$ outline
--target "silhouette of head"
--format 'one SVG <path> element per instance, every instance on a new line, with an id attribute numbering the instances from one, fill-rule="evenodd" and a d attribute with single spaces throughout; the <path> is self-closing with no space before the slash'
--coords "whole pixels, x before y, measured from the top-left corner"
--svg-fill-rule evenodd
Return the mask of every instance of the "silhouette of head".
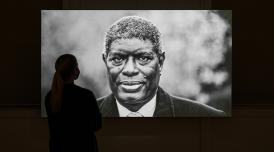
<path id="1" fill-rule="evenodd" d="M 108 73 L 110 87 L 114 95 L 118 101 L 132 111 L 136 111 L 146 103 L 152 99 L 155 94 L 157 89 L 164 60 L 164 53 L 162 53 L 160 39 L 160 33 L 157 28 L 150 22 L 140 17 L 130 16 L 121 19 L 114 23 L 106 33 L 105 44 L 105 51 L 103 54 L 103 59 L 106 65 Z"/>
<path id="2" fill-rule="evenodd" d="M 55 63 L 55 68 L 56 72 L 60 72 L 62 78 L 65 82 L 68 81 L 68 82 L 73 81 L 77 79 L 80 73 L 80 71 L 78 67 L 78 63 L 76 57 L 74 55 L 70 54 L 64 54 L 59 57 L 58 58 Z"/>

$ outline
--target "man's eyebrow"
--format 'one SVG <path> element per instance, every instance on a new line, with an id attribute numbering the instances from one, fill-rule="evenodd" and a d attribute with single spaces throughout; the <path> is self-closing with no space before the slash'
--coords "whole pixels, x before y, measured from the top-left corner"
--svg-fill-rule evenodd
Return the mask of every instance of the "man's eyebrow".
<path id="1" fill-rule="evenodd" d="M 135 50 L 134 51 L 129 53 L 127 50 L 121 49 L 113 51 L 110 51 L 109 54 L 112 55 L 125 55 L 129 54 L 138 55 L 148 54 L 149 55 L 153 55 L 153 50 L 152 52 L 150 51 L 146 51 L 149 50 L 144 48 L 140 48 Z"/>
<path id="2" fill-rule="evenodd" d="M 128 50 L 124 49 L 118 49 L 117 53 L 118 52 L 128 52 Z M 145 49 L 143 48 L 139 48 L 133 51 L 132 52 L 134 53 Z"/>
<path id="3" fill-rule="evenodd" d="M 150 52 L 141 50 L 139 51 L 134 52 L 134 54 L 139 55 L 153 55 L 153 52 Z"/>
<path id="4" fill-rule="evenodd" d="M 111 55 L 119 55 L 128 54 L 126 52 L 122 51 L 112 51 L 108 53 Z"/>

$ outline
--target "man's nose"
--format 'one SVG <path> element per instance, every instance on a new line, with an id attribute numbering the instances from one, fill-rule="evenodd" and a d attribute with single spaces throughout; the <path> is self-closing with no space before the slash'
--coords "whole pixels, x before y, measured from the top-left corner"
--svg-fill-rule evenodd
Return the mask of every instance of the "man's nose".
<path id="1" fill-rule="evenodd" d="M 126 62 L 124 67 L 122 73 L 127 76 L 132 76 L 137 75 L 139 71 L 138 70 L 134 61 L 133 57 L 129 57 L 127 62 Z"/>

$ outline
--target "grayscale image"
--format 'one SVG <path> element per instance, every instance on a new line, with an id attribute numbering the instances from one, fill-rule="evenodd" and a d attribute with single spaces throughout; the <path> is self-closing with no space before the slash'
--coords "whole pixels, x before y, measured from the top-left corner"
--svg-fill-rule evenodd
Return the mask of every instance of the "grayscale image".
<path id="1" fill-rule="evenodd" d="M 57 58 L 64 54 L 72 54 L 77 58 L 79 69 L 81 74 L 75 82 L 78 85 L 92 90 L 96 96 L 99 109 L 103 117 L 226 117 L 231 116 L 231 85 L 232 79 L 231 75 L 232 67 L 232 10 L 226 10 L 104 10 L 41 10 L 41 100 L 42 116 L 46 117 L 44 102 L 46 94 L 50 89 L 55 70 L 54 65 Z"/>

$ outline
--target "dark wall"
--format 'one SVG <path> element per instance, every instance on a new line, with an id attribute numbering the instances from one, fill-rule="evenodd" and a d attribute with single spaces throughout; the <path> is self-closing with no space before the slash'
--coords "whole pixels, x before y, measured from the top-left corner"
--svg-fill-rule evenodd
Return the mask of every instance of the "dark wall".
<path id="1" fill-rule="evenodd" d="M 36 1 L 38 0 L 16 1 L 10 1 L 6 0 L 1 2 L 1 24 L 0 22 L 2 40 L 1 47 L 1 75 L 0 77 L 1 81 L 0 90 L 1 88 L 0 101 L 0 105 L 6 104 L 11 105 L 17 105 L 40 104 L 40 82 L 41 76 L 40 67 L 41 59 L 40 55 L 41 49 L 40 45 L 41 41 L 40 27 L 41 29 L 40 9 L 62 9 L 62 0 L 56 0 L 52 1 L 48 0 Z"/>
<path id="2" fill-rule="evenodd" d="M 97 133 L 98 144 L 101 152 L 155 152 L 180 152 L 184 151 L 189 152 L 252 152 L 274 152 L 273 142 L 274 130 L 274 106 L 237 106 L 232 109 L 233 118 L 179 118 L 173 119 L 161 118 L 155 119 L 151 118 L 141 119 L 104 119 L 103 124 L 103 129 Z M 48 152 L 48 132 L 47 119 L 40 119 L 40 111 L 37 107 L 0 107 L 0 152 Z"/>
<path id="3" fill-rule="evenodd" d="M 233 38 L 232 73 L 232 80 L 233 104 L 243 103 L 246 104 L 274 104 L 274 67 L 273 69 L 274 61 L 273 59 L 274 55 L 274 44 L 273 46 L 274 38 L 274 16 L 273 18 L 274 10 L 274 6 L 271 2 L 263 1 L 249 1 L 248 3 L 241 1 L 233 2 Z M 226 8 L 223 2 L 215 0 L 212 4 L 213 8 Z"/>
<path id="4" fill-rule="evenodd" d="M 167 1 L 123 0 L 114 1 L 110 4 L 103 6 L 108 2 L 97 0 L 93 1 L 83 0 L 74 1 L 70 0 L 57 0 L 53 1 L 47 0 L 30 0 L 26 1 L 1 1 L 1 32 L 3 40 L 1 44 L 2 48 L 1 62 L 2 68 L 1 76 L 0 113 L 0 151 L 6 152 L 13 151 L 48 152 L 48 135 L 47 120 L 40 118 L 40 9 L 84 9 L 88 8 L 93 9 L 111 8 L 132 9 L 150 8 L 159 9 L 171 8 L 176 9 L 206 9 L 210 8 L 217 9 L 233 9 L 233 53 L 232 57 L 233 71 L 233 86 L 232 90 L 233 100 L 232 118 L 180 118 L 172 119 L 160 118 L 154 119 L 150 118 L 144 119 L 104 119 L 103 128 L 97 135 L 101 152 L 116 151 L 146 152 L 157 151 L 161 152 L 172 151 L 205 152 L 221 151 L 225 152 L 238 151 L 259 151 L 270 152 L 274 151 L 273 141 L 274 133 L 274 88 L 273 51 L 274 19 L 272 15 L 274 5 L 261 1 L 244 3 L 239 1 L 235 2 L 215 0 L 173 0 Z"/>

